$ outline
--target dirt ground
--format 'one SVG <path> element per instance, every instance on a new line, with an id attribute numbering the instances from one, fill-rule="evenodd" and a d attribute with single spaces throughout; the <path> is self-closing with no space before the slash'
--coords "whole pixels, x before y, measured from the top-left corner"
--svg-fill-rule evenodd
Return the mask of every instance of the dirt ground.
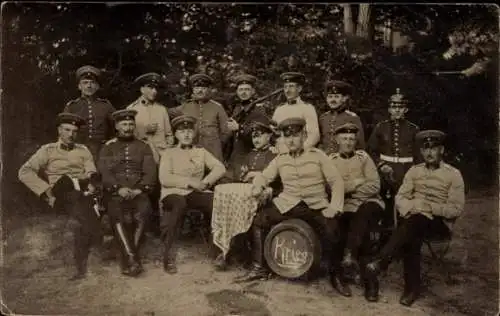
<path id="1" fill-rule="evenodd" d="M 233 278 L 242 272 L 239 267 L 226 272 L 215 271 L 210 263 L 206 249 L 199 238 L 185 238 L 180 256 L 179 273 L 175 275 L 167 275 L 153 260 L 159 256 L 160 247 L 157 240 L 149 239 L 145 247 L 146 273 L 135 279 L 122 276 L 115 262 L 102 264 L 97 255 L 90 255 L 90 276 L 85 280 L 74 284 L 66 279 L 72 274 L 71 235 L 65 232 L 65 217 L 48 213 L 19 220 L 3 217 L 4 240 L 1 281 L 2 285 L 3 313 L 56 315 L 152 315 L 219 316 L 288 315 L 292 316 L 325 315 L 496 315 L 498 308 L 498 198 L 481 193 L 469 194 L 465 215 L 456 222 L 451 250 L 448 260 L 454 283 L 445 285 L 443 275 L 432 269 L 426 281 L 427 287 L 423 297 L 410 308 L 403 307 L 398 302 L 402 290 L 401 263 L 393 264 L 381 282 L 381 298 L 379 303 L 369 303 L 364 300 L 361 288 L 353 286 L 354 297 L 344 298 L 334 292 L 325 278 L 310 282 L 292 282 L 281 279 L 245 284 L 232 283 Z"/>

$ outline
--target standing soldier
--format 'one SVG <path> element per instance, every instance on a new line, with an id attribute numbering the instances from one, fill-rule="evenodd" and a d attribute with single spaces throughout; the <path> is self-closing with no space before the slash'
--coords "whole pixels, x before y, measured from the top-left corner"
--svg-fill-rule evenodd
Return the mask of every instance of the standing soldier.
<path id="1" fill-rule="evenodd" d="M 135 119 L 136 125 L 135 134 L 137 138 L 149 144 L 154 154 L 155 161 L 159 164 L 159 157 L 161 152 L 173 144 L 173 138 L 171 128 L 170 119 L 166 107 L 156 101 L 157 94 L 162 81 L 161 75 L 154 73 L 147 73 L 136 78 L 134 82 L 140 89 L 141 96 L 126 108 L 138 111 Z"/>
<path id="2" fill-rule="evenodd" d="M 74 142 L 79 128 L 86 122 L 82 117 L 69 113 L 61 113 L 58 117 L 58 130 L 59 138 L 57 142 L 47 144 L 41 147 L 20 169 L 18 174 L 19 180 L 38 196 L 43 197 L 51 207 L 61 208 L 70 215 L 74 238 L 74 257 L 77 270 L 75 275 L 70 280 L 75 280 L 84 278 L 86 274 L 88 257 L 91 245 L 99 242 L 101 237 L 100 232 L 98 211 L 94 210 L 92 199 L 90 195 L 94 193 L 97 182 L 97 173 L 93 158 L 87 147 Z M 44 172 L 46 179 L 40 177 L 38 172 Z"/>
<path id="3" fill-rule="evenodd" d="M 82 129 L 79 134 L 78 142 L 83 144 L 90 150 L 95 161 L 97 161 L 97 156 L 103 143 L 110 139 L 114 133 L 114 131 L 111 114 L 116 110 L 107 99 L 96 98 L 96 94 L 100 87 L 98 80 L 102 72 L 94 66 L 87 65 L 79 68 L 76 72 L 76 78 L 78 82 L 78 88 L 81 93 L 81 97 L 68 102 L 63 111 L 78 115 L 85 119 L 86 124 Z"/>
<path id="4" fill-rule="evenodd" d="M 121 268 L 124 275 L 135 276 L 143 271 L 138 254 L 140 240 L 144 229 L 145 220 L 149 216 L 151 209 L 150 201 L 148 195 L 154 187 L 157 177 L 157 170 L 152 151 L 148 145 L 134 136 L 135 123 L 134 119 L 138 111 L 125 109 L 113 112 L 113 118 L 116 123 L 117 137 L 109 140 L 101 150 L 98 165 L 99 170 L 102 175 L 102 180 L 104 188 L 110 195 L 108 202 L 108 211 L 115 233 L 115 237 L 121 245 Z"/>
<path id="5" fill-rule="evenodd" d="M 251 122 L 258 117 L 267 115 L 265 109 L 261 104 L 256 104 L 248 113 L 244 113 L 245 107 L 255 101 L 256 90 L 255 89 L 256 77 L 248 74 L 242 74 L 233 79 L 237 86 L 236 95 L 230 102 L 229 106 L 230 108 L 231 118 L 228 123 L 228 127 L 233 134 L 231 141 L 229 141 L 226 147 L 225 158 L 228 162 L 229 165 L 236 163 L 252 150 L 252 142 L 249 136 L 249 127 Z"/>
<path id="6" fill-rule="evenodd" d="M 132 109 L 138 112 L 135 118 L 136 125 L 135 132 L 136 138 L 145 142 L 151 147 L 154 157 L 156 163 L 159 164 L 160 154 L 167 148 L 173 146 L 173 139 L 170 120 L 166 107 L 156 101 L 158 91 L 163 80 L 159 74 L 155 73 L 147 73 L 136 78 L 134 82 L 140 89 L 141 96 L 131 104 L 127 106 L 127 109 Z M 158 184 L 150 194 L 151 202 L 153 210 L 151 231 L 159 232 L 159 209 L 160 187 Z"/>
<path id="7" fill-rule="evenodd" d="M 307 136 L 304 145 L 306 149 L 315 147 L 320 139 L 320 133 L 318 123 L 318 118 L 316 110 L 312 104 L 306 103 L 299 97 L 305 83 L 305 78 L 304 74 L 295 72 L 282 73 L 281 78 L 284 82 L 284 92 L 287 102 L 278 106 L 275 110 L 272 119 L 279 125 L 284 119 L 300 117 L 306 121 L 305 132 L 306 130 Z M 283 138 L 281 136 L 277 142 L 276 147 L 280 153 L 285 153 L 289 150 L 283 142 Z"/>
<path id="8" fill-rule="evenodd" d="M 415 136 L 419 130 L 418 126 L 405 119 L 405 115 L 408 110 L 408 99 L 401 93 L 399 87 L 395 94 L 390 97 L 388 111 L 390 115 L 390 119 L 378 123 L 375 127 L 368 141 L 368 150 L 377 166 L 381 174 L 382 186 L 381 184 L 383 197 L 389 205 L 393 206 L 393 199 L 402 182 L 404 176 L 407 171 L 414 163 L 419 152 L 415 148 Z"/>
<path id="9" fill-rule="evenodd" d="M 348 83 L 341 81 L 330 81 L 326 83 L 325 91 L 326 99 L 329 109 L 319 117 L 319 122 L 321 138 L 320 143 L 318 147 L 324 151 L 329 155 L 338 151 L 338 146 L 334 132 L 337 127 L 349 122 L 355 124 L 358 128 L 356 149 L 365 149 L 364 129 L 361 120 L 357 114 L 348 110 L 349 105 L 353 91 L 353 87 Z"/>
<path id="10" fill-rule="evenodd" d="M 228 116 L 221 104 L 213 100 L 209 99 L 209 89 L 213 82 L 212 78 L 204 74 L 195 74 L 190 77 L 189 81 L 192 88 L 192 98 L 178 107 L 172 109 L 170 112 L 173 116 L 178 116 L 182 114 L 192 116 L 197 119 L 197 139 L 194 141 L 206 149 L 220 161 L 224 162 L 222 148 L 231 135 L 231 131 L 228 127 Z"/>

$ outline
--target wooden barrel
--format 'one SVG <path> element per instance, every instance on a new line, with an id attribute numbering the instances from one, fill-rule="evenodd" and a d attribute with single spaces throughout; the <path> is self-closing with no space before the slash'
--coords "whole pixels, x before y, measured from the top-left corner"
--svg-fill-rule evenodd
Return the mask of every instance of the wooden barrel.
<path id="1" fill-rule="evenodd" d="M 267 264 L 273 272 L 283 277 L 293 279 L 306 276 L 309 272 L 314 271 L 319 267 L 321 259 L 321 243 L 316 233 L 310 225 L 304 221 L 299 219 L 291 219 L 282 222 L 274 226 L 267 235 L 264 245 L 264 254 Z"/>

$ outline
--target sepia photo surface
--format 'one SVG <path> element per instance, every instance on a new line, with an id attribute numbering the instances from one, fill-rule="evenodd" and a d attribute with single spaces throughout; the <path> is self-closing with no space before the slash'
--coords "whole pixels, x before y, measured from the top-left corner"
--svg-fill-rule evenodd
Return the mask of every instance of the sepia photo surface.
<path id="1" fill-rule="evenodd" d="M 0 310 L 3 315 L 198 315 L 202 316 L 437 315 L 498 315 L 498 300 L 498 149 L 499 7 L 492 4 L 418 4 L 94 2 L 35 3 L 3 1 L 1 13 L 1 151 L 2 155 L 1 220 L 2 240 Z"/>

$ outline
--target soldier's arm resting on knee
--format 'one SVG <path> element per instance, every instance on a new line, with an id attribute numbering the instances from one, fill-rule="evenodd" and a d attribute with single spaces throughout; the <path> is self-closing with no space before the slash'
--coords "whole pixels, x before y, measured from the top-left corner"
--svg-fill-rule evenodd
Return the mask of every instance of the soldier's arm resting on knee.
<path id="1" fill-rule="evenodd" d="M 372 159 L 367 155 L 369 154 L 364 153 L 365 157 L 364 156 L 363 171 L 364 178 L 362 182 L 355 190 L 352 195 L 353 198 L 358 198 L 363 199 L 372 197 L 379 192 L 381 187 L 380 182 L 380 178 L 375 165 Z"/>
<path id="2" fill-rule="evenodd" d="M 255 193 L 261 193 L 264 189 L 266 187 L 272 182 L 276 179 L 279 174 L 278 162 L 279 156 L 274 158 L 262 172 L 254 177 L 252 181 L 253 191 Z"/>
<path id="3" fill-rule="evenodd" d="M 161 156 L 159 167 L 159 181 L 162 187 L 169 188 L 178 188 L 187 189 L 194 180 L 192 177 L 185 176 L 179 175 L 174 173 L 173 158 L 167 151 L 165 154 Z"/>
<path id="4" fill-rule="evenodd" d="M 43 146 L 38 149 L 36 153 L 29 158 L 21 167 L 18 172 L 18 179 L 24 184 L 39 197 L 48 190 L 50 190 L 50 185 L 39 176 L 38 174 L 41 170 L 45 168 L 48 162 L 48 146 Z"/>
<path id="5" fill-rule="evenodd" d="M 395 206 L 399 213 L 404 217 L 411 213 L 416 211 L 415 208 L 415 200 L 413 194 L 415 187 L 414 183 L 417 170 L 415 167 L 411 167 L 405 175 L 403 179 L 402 183 L 395 197 Z"/>
<path id="6" fill-rule="evenodd" d="M 320 164 L 324 177 L 326 181 L 330 187 L 331 193 L 331 197 L 330 206 L 322 211 L 323 215 L 329 218 L 333 217 L 337 214 L 342 212 L 344 207 L 344 200 L 345 188 L 344 181 L 336 166 L 332 162 L 328 156 L 322 152 L 319 152 L 320 158 Z"/>
<path id="7" fill-rule="evenodd" d="M 202 183 L 205 183 L 207 187 L 213 186 L 217 181 L 223 177 L 226 172 L 226 168 L 223 163 L 216 158 L 207 150 L 203 149 L 204 153 L 204 160 L 205 166 L 211 171 L 202 179 Z"/>

